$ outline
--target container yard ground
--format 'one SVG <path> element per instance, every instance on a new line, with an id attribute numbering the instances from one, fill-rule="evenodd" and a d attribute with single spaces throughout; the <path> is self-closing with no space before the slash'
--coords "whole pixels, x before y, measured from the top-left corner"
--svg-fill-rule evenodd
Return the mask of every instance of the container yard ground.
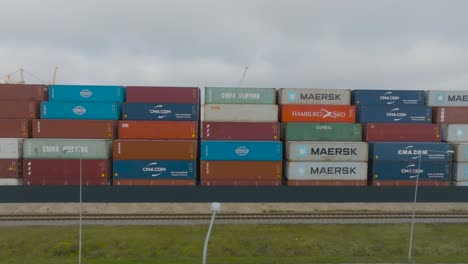
<path id="1" fill-rule="evenodd" d="M 243 225 L 215 225 L 209 245 L 208 258 L 209 263 L 325 263 L 406 263 L 409 225 L 399 225 Z M 83 230 L 83 263 L 94 264 L 114 264 L 155 263 L 188 264 L 200 262 L 204 237 L 208 226 L 170 226 L 118 227 L 86 226 Z M 77 263 L 77 227 L 18 227 L 0 228 L 0 264 L 48 264 Z M 468 224 L 452 225 L 418 224 L 415 229 L 414 260 L 418 263 L 468 263 Z"/>
<path id="2" fill-rule="evenodd" d="M 223 203 L 223 213 L 268 213 L 291 212 L 299 212 L 304 213 L 309 212 L 332 211 L 376 211 L 399 212 L 408 212 L 412 211 L 413 203 Z M 144 213 L 148 214 L 159 213 L 177 214 L 208 213 L 209 203 L 83 203 L 83 212 L 91 214 L 121 214 Z M 0 214 L 4 215 L 13 214 L 72 214 L 79 212 L 79 203 L 0 203 Z M 431 212 L 468 211 L 468 203 L 417 203 L 416 210 L 423 212 Z"/>

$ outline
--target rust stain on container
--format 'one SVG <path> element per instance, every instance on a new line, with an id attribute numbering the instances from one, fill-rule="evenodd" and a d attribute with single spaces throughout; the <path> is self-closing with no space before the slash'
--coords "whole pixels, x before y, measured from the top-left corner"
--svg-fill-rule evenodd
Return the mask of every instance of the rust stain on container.
<path id="1" fill-rule="evenodd" d="M 363 128 L 363 137 L 364 141 L 373 141 L 402 142 L 441 142 L 441 132 L 440 125 L 436 124 L 397 124 L 371 123 L 367 123 Z"/>
<path id="2" fill-rule="evenodd" d="M 200 185 L 203 186 L 281 186 L 282 182 L 281 181 L 261 180 L 263 181 L 247 180 L 201 180 Z"/>
<path id="3" fill-rule="evenodd" d="M 280 161 L 230 161 L 201 161 L 201 180 L 258 180 L 281 180 L 282 176 L 282 162 Z"/>
<path id="4" fill-rule="evenodd" d="M 415 186 L 416 184 L 416 180 L 385 180 L 375 181 L 376 180 L 372 181 L 370 185 L 375 186 Z M 449 186 L 451 185 L 450 181 L 434 180 L 420 180 L 418 183 L 419 186 Z"/>
<path id="5" fill-rule="evenodd" d="M 118 128 L 118 137 L 121 139 L 172 139 L 176 140 L 180 139 L 193 140 L 198 138 L 198 122 L 194 121 L 119 121 Z"/>
<path id="6" fill-rule="evenodd" d="M 39 117 L 40 110 L 39 107 L 39 102 L 31 101 L 0 101 L 0 118 L 9 119 L 34 119 Z"/>
<path id="7" fill-rule="evenodd" d="M 187 140 L 115 140 L 113 144 L 113 158 L 117 160 L 170 160 L 193 160 L 197 158 L 197 141 Z"/>
<path id="8" fill-rule="evenodd" d="M 0 119 L 0 138 L 29 138 L 31 134 L 31 121 L 27 119 Z"/>
<path id="9" fill-rule="evenodd" d="M 21 176 L 21 160 L 19 159 L 0 159 L 0 178 L 20 178 Z"/>
<path id="10" fill-rule="evenodd" d="M 115 180 L 114 178 L 113 182 L 113 186 L 194 186 L 195 184 L 195 180 Z"/>
<path id="11" fill-rule="evenodd" d="M 46 85 L 24 84 L 0 84 L 0 101 L 6 100 L 21 101 L 43 101 L 47 99 L 48 92 L 48 88 Z"/>
<path id="12" fill-rule="evenodd" d="M 433 119 L 434 123 L 439 124 L 468 124 L 468 107 L 435 107 L 431 110 L 433 110 Z"/>
<path id="13" fill-rule="evenodd" d="M 287 186 L 367 186 L 368 184 L 367 180 L 288 180 L 286 183 Z"/>
<path id="14" fill-rule="evenodd" d="M 32 134 L 33 138 L 59 138 L 92 139 L 113 139 L 117 137 L 117 122 L 109 120 L 65 120 L 43 119 L 39 119 L 37 120 L 33 120 L 32 127 Z"/>
<path id="15" fill-rule="evenodd" d="M 264 123 L 260 122 L 256 123 L 257 122 L 202 122 L 202 138 L 205 140 L 274 140 L 280 140 L 280 124 L 275 122 L 268 122 Z"/>
<path id="16" fill-rule="evenodd" d="M 180 103 L 199 104 L 199 87 L 178 87 L 156 86 L 152 87 L 148 86 L 126 86 L 126 102 L 159 103 Z"/>

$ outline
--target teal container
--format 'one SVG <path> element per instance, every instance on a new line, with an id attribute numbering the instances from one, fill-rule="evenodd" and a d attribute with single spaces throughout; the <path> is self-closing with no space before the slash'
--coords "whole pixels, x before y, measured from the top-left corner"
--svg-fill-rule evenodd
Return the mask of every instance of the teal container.
<path id="1" fill-rule="evenodd" d="M 110 159 L 112 156 L 112 140 L 96 140 L 74 139 L 25 139 L 23 146 L 23 157 L 26 159 L 97 159 Z"/>
<path id="2" fill-rule="evenodd" d="M 292 122 L 288 123 L 283 123 L 283 130 L 284 140 L 289 141 L 362 141 L 362 129 L 361 124 L 349 123 L 319 123 L 297 122 Z"/>
<path id="3" fill-rule="evenodd" d="M 121 86 L 108 86 L 86 85 L 50 85 L 49 88 L 49 101 L 76 101 L 99 102 L 125 102 L 125 87 Z"/>
<path id="4" fill-rule="evenodd" d="M 205 104 L 276 104 L 276 88 L 244 88 L 222 87 L 205 87 Z"/>
<path id="5" fill-rule="evenodd" d="M 68 119 L 91 120 L 119 120 L 121 117 L 121 103 L 109 102 L 71 102 L 51 101 L 46 102 L 41 102 L 41 119 Z"/>

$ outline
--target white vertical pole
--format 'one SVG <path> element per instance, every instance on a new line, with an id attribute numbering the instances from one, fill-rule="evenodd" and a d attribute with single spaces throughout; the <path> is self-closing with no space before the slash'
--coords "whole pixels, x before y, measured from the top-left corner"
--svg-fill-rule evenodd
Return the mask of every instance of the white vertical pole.
<path id="1" fill-rule="evenodd" d="M 80 156 L 80 160 L 79 165 L 80 167 L 79 172 L 80 176 L 79 185 L 80 183 L 79 190 L 79 235 L 79 246 L 78 259 L 78 263 L 80 264 L 82 263 L 81 259 L 82 253 L 82 156 L 81 149 L 79 152 Z"/>
<path id="2" fill-rule="evenodd" d="M 213 202 L 211 205 L 212 216 L 207 234 L 204 244 L 203 252 L 202 261 L 203 264 L 206 264 L 206 260 L 208 244 L 211 233 L 212 227 L 214 223 L 215 217 L 217 213 L 220 209 L 220 203 Z"/>

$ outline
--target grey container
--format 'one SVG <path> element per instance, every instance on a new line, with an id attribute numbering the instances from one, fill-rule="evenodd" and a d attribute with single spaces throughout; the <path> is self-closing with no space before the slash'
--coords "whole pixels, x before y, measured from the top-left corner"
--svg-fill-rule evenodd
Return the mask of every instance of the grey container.
<path id="1" fill-rule="evenodd" d="M 447 125 L 441 125 L 441 129 L 442 141 L 449 142 L 468 142 L 468 124 L 449 124 Z"/>
<path id="2" fill-rule="evenodd" d="M 461 186 L 465 187 L 468 186 L 468 181 L 463 181 L 465 182 L 453 182 L 453 185 L 457 186 Z"/>
<path id="3" fill-rule="evenodd" d="M 463 90 L 454 91 L 446 90 L 448 91 L 440 90 L 435 90 L 431 91 L 426 91 L 426 105 L 429 106 L 468 106 L 468 90 L 462 91 Z"/>
<path id="4" fill-rule="evenodd" d="M 367 162 L 368 158 L 368 144 L 365 142 L 346 142 L 324 141 L 293 141 L 291 142 L 286 142 L 286 159 L 290 161 L 332 161 L 337 162 L 358 161 Z"/>
<path id="5" fill-rule="evenodd" d="M 20 159 L 22 156 L 23 139 L 9 138 L 0 138 L 0 159 Z"/>
<path id="6" fill-rule="evenodd" d="M 224 87 L 205 87 L 205 104 L 276 104 L 276 88 L 246 88 Z"/>
<path id="7" fill-rule="evenodd" d="M 260 104 L 256 105 L 246 104 L 207 104 L 203 106 L 204 117 L 204 121 L 220 121 L 243 122 L 278 122 L 278 105 L 264 105 Z"/>
<path id="8" fill-rule="evenodd" d="M 26 139 L 23 145 L 23 152 L 24 158 L 31 159 L 106 159 L 110 159 L 112 156 L 112 140 L 104 140 L 96 139 L 98 140 L 72 139 Z"/>
<path id="9" fill-rule="evenodd" d="M 367 180 L 367 162 L 286 162 L 286 178 L 289 180 Z"/>
<path id="10" fill-rule="evenodd" d="M 278 92 L 278 104 L 301 104 L 324 105 L 351 105 L 351 90 L 341 89 L 308 89 L 286 88 L 281 88 Z"/>
<path id="11" fill-rule="evenodd" d="M 454 152 L 455 152 L 453 156 L 453 161 L 460 162 L 468 162 L 468 143 L 459 143 L 457 144 L 452 144 Z"/>
<path id="12" fill-rule="evenodd" d="M 468 163 L 466 162 L 454 162 L 453 165 L 452 179 L 455 181 L 460 182 L 468 182 Z"/>
<path id="13" fill-rule="evenodd" d="M 22 181 L 21 179 L 11 178 L 0 178 L 0 186 L 9 186 L 22 185 Z"/>

